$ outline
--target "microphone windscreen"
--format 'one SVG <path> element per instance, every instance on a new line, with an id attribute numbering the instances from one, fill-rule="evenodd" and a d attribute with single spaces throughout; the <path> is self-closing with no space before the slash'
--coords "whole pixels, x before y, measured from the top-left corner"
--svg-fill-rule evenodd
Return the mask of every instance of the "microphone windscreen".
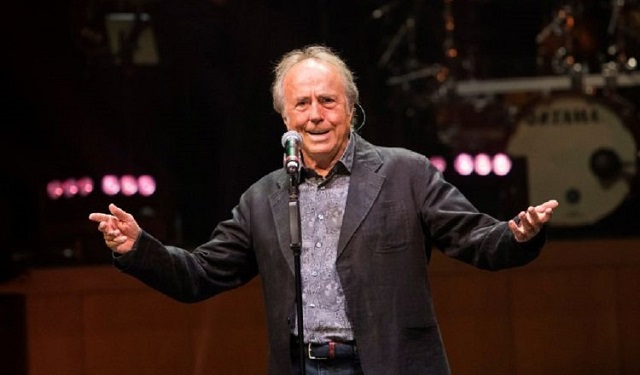
<path id="1" fill-rule="evenodd" d="M 281 139 L 281 143 L 283 147 L 286 147 L 286 143 L 290 140 L 293 140 L 298 144 L 302 142 L 302 138 L 300 134 L 296 131 L 295 130 L 292 130 L 288 131 L 283 135 Z"/>

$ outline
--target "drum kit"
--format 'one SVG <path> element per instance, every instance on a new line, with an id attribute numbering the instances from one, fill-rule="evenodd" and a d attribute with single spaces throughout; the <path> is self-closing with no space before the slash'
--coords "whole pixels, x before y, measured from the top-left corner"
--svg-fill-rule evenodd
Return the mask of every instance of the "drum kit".
<path id="1" fill-rule="evenodd" d="M 541 21 L 536 37 L 535 74 L 527 77 L 487 78 L 481 79 L 456 76 L 461 46 L 454 46 L 455 23 L 451 10 L 452 0 L 444 0 L 444 61 L 390 77 L 387 85 L 409 88 L 415 80 L 427 80 L 435 82 L 427 96 L 433 115 L 432 124 L 441 143 L 447 145 L 452 152 L 492 152 L 505 151 L 513 157 L 525 159 L 529 203 L 541 202 L 551 198 L 560 200 L 560 208 L 554 213 L 553 228 L 565 229 L 595 228 L 625 210 L 623 206 L 638 203 L 640 181 L 638 167 L 640 156 L 638 147 L 640 143 L 639 120 L 634 96 L 640 87 L 640 0 L 611 0 L 606 7 L 595 9 L 585 1 L 564 1 L 555 7 L 549 19 Z M 637 234 L 639 227 L 630 230 Z"/>

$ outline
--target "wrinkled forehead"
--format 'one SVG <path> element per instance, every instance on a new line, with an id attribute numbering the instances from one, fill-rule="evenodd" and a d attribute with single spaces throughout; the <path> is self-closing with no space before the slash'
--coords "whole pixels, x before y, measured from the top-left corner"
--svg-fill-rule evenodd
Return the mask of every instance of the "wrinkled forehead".
<path id="1" fill-rule="evenodd" d="M 339 71 L 336 67 L 329 63 L 315 59 L 306 59 L 293 65 L 285 75 L 284 80 L 285 91 L 294 87 L 305 87 L 316 86 L 331 87 L 335 89 L 344 90 L 344 83 Z"/>

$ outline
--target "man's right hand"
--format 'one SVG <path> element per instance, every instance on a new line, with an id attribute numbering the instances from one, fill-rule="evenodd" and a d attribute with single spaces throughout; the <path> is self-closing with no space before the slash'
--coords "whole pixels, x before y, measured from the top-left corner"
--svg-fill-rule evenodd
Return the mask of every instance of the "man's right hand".
<path id="1" fill-rule="evenodd" d="M 141 233 L 141 229 L 133 216 L 115 205 L 110 203 L 109 208 L 111 214 L 99 213 L 91 213 L 88 219 L 98 223 L 98 229 L 103 235 L 106 245 L 113 251 L 122 254 L 129 252 L 133 247 L 136 240 Z"/>

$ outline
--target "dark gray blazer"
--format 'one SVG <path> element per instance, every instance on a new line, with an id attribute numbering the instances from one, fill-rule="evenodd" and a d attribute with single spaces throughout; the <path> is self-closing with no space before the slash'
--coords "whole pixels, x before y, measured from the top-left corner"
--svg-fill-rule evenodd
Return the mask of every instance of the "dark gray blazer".
<path id="1" fill-rule="evenodd" d="M 455 187 L 443 180 L 442 174 L 423 155 L 403 149 L 376 147 L 352 132 L 355 143 L 355 156 L 339 244 L 336 266 L 346 297 L 347 314 L 353 326 L 364 373 L 370 375 L 450 374 L 449 368 L 431 298 L 427 266 L 434 246 L 448 256 L 482 269 L 495 270 L 524 265 L 537 257 L 545 241 L 544 233 L 522 245 L 515 241 L 506 224 L 478 211 Z M 244 192 L 230 219 L 220 223 L 213 232 L 210 240 L 191 251 L 163 245 L 144 231 L 137 242 L 136 250 L 115 259 L 118 268 L 171 297 L 184 302 L 196 302 L 245 284 L 259 274 L 262 282 L 269 336 L 269 374 L 279 375 L 291 373 L 290 344 L 290 325 L 295 313 L 294 259 L 290 244 L 288 201 L 289 176 L 281 169 L 268 174 Z"/>

